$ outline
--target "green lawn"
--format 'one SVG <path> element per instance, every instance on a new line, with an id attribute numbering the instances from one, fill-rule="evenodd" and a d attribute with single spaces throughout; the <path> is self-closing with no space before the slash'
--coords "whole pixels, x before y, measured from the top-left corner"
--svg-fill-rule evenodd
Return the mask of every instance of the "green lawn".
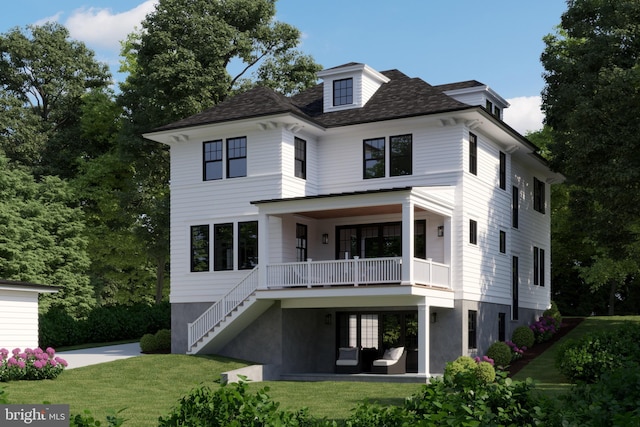
<path id="1" fill-rule="evenodd" d="M 536 382 L 536 388 L 545 393 L 554 396 L 568 392 L 571 386 L 568 381 L 555 367 L 555 359 L 557 351 L 560 345 L 568 339 L 578 339 L 587 334 L 607 330 L 620 325 L 624 322 L 631 321 L 636 322 L 640 324 L 640 316 L 596 316 L 587 318 L 582 322 L 567 335 L 561 339 L 538 357 L 532 361 L 513 377 L 517 380 L 523 380 L 529 377 L 533 378 Z"/>
<path id="2" fill-rule="evenodd" d="M 216 387 L 222 372 L 244 366 L 243 362 L 215 357 L 201 357 L 182 355 L 147 355 L 138 357 L 64 371 L 57 379 L 44 381 L 20 381 L 0 384 L 7 394 L 10 403 L 40 403 L 44 402 L 70 404 L 72 413 L 80 413 L 87 408 L 97 419 L 104 420 L 107 413 L 126 408 L 121 414 L 128 420 L 124 425 L 135 427 L 156 426 L 158 417 L 166 415 L 181 397 L 200 384 L 207 384 Z M 420 389 L 420 384 L 337 382 L 268 382 L 251 384 L 250 390 L 254 391 L 266 386 L 270 388 L 269 394 L 273 400 L 280 403 L 283 409 L 297 410 L 307 406 L 312 416 L 320 418 L 341 419 L 348 417 L 355 406 L 363 400 L 375 401 L 385 404 L 400 404 L 404 399 Z M 557 343 L 518 373 L 514 379 L 533 378 L 542 392 L 550 394 L 564 393 L 570 387 L 554 367 L 554 355 L 557 350 Z M 589 317 L 563 339 L 576 338 L 593 331 L 609 329 L 626 320 L 640 322 L 640 316 L 627 317 Z"/>

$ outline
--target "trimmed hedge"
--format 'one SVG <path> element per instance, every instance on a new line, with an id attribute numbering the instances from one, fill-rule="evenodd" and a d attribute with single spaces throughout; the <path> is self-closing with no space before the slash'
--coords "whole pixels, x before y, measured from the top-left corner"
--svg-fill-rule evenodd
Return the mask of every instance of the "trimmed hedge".
<path id="1" fill-rule="evenodd" d="M 534 345 L 535 341 L 535 334 L 528 326 L 523 325 L 518 327 L 513 331 L 511 341 L 518 347 L 522 349 L 530 348 Z"/>
<path id="2" fill-rule="evenodd" d="M 494 360 L 496 366 L 505 368 L 511 363 L 512 359 L 512 352 L 510 347 L 504 342 L 496 341 L 489 348 L 486 353 L 486 356 Z"/>
<path id="3" fill-rule="evenodd" d="M 61 307 L 52 307 L 44 314 L 39 316 L 39 341 L 42 348 L 51 347 L 55 348 L 81 344 L 137 339 L 148 333 L 155 334 L 159 329 L 170 329 L 170 305 L 167 301 L 156 305 L 143 304 L 104 306 L 93 309 L 85 319 L 75 319 L 69 315 Z"/>

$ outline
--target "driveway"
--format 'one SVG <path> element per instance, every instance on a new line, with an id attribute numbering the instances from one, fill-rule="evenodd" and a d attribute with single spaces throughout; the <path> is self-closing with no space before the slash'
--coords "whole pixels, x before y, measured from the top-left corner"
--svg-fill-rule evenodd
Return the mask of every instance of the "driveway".
<path id="1" fill-rule="evenodd" d="M 123 359 L 142 355 L 139 342 L 131 343 L 75 350 L 56 352 L 56 355 L 67 361 L 68 365 L 66 369 L 70 369 Z"/>

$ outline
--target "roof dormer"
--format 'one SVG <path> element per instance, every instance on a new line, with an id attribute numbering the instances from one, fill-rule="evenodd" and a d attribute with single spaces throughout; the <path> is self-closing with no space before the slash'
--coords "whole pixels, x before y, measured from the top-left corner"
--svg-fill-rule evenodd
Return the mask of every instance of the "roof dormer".
<path id="1" fill-rule="evenodd" d="M 478 105 L 486 108 L 489 113 L 490 113 L 502 121 L 504 109 L 510 106 L 508 102 L 488 86 L 474 80 L 468 81 L 437 86 L 447 95 L 459 101 L 471 105 Z"/>
<path id="2" fill-rule="evenodd" d="M 361 63 L 350 63 L 344 65 L 323 70 L 317 74 L 324 81 L 323 100 L 323 110 L 325 113 L 330 112 L 363 107 L 378 89 L 381 86 L 389 81 L 387 77 L 366 65 Z"/>

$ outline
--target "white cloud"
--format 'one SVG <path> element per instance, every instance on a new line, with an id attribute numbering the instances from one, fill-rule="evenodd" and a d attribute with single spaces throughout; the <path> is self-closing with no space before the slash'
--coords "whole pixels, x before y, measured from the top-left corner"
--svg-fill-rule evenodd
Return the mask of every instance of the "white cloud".
<path id="1" fill-rule="evenodd" d="M 524 136 L 527 133 L 542 129 L 543 123 L 544 115 L 541 109 L 541 96 L 531 96 L 529 97 L 518 97 L 506 100 L 511 104 L 510 107 L 504 110 L 504 121 Z"/>
<path id="2" fill-rule="evenodd" d="M 46 17 L 37 21 L 33 23 L 33 25 L 40 26 L 41 26 L 49 22 L 58 22 L 63 13 L 64 12 L 57 12 L 56 14 L 49 17 Z"/>
<path id="3" fill-rule="evenodd" d="M 83 41 L 90 47 L 97 50 L 106 50 L 117 54 L 120 50 L 120 42 L 140 24 L 147 14 L 153 11 L 157 0 L 147 0 L 134 8 L 121 13 L 113 13 L 110 9 L 92 8 L 81 8 L 73 11 L 63 24 L 69 29 L 71 38 Z"/>

